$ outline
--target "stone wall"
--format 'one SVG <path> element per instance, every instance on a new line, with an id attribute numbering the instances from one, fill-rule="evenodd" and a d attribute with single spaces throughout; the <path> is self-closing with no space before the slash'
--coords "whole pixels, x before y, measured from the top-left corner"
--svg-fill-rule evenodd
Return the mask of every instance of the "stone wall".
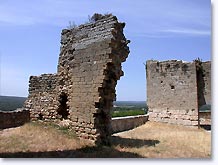
<path id="1" fill-rule="evenodd" d="M 40 119 L 43 120 L 48 120 L 52 119 L 61 118 L 58 114 L 56 108 L 57 110 L 58 104 L 58 96 L 56 96 L 57 92 L 56 93 L 57 82 L 58 78 L 56 74 L 43 74 L 39 76 L 31 76 L 29 82 L 29 95 L 25 103 L 25 108 L 29 110 L 31 119 L 34 120 Z"/>
<path id="2" fill-rule="evenodd" d="M 116 133 L 129 130 L 144 124 L 148 121 L 148 117 L 150 116 L 147 115 L 137 115 L 139 116 L 134 116 L 120 117 L 112 118 L 112 123 L 111 121 L 112 128 L 112 132 L 115 133 Z"/>
<path id="3" fill-rule="evenodd" d="M 205 104 L 211 104 L 211 62 L 209 61 L 205 62 L 202 63 L 202 64 L 204 75 L 204 84 L 205 84 L 204 88 L 204 92 Z"/>
<path id="4" fill-rule="evenodd" d="M 199 112 L 199 117 L 200 125 L 211 125 L 211 112 L 209 111 L 205 111 L 207 112 Z"/>
<path id="5" fill-rule="evenodd" d="M 210 62 L 204 63 L 199 61 L 191 62 L 185 62 L 176 60 L 164 61 L 162 62 L 151 60 L 147 62 L 146 66 L 147 86 L 147 102 L 149 110 L 149 120 L 154 121 L 166 122 L 169 123 L 187 125 L 198 125 L 198 110 L 200 106 L 206 104 L 205 100 L 210 100 Z"/>
<path id="6" fill-rule="evenodd" d="M 125 61 L 129 53 L 129 49 L 127 45 L 130 42 L 124 37 L 123 30 L 125 23 L 120 23 L 114 15 L 107 15 L 91 23 L 88 23 L 72 29 L 63 29 L 61 36 L 61 47 L 58 65 L 58 69 L 57 74 L 45 74 L 38 77 L 30 76 L 29 95 L 25 105 L 30 111 L 32 120 L 40 119 L 45 120 L 70 119 L 72 122 L 72 126 L 79 137 L 92 140 L 98 143 L 107 143 L 108 137 L 112 133 L 111 126 L 111 118 L 110 111 L 116 97 L 115 88 L 117 81 L 123 74 L 121 63 Z"/>
<path id="7" fill-rule="evenodd" d="M 14 111 L 0 111 L 0 129 L 2 129 L 14 127 L 20 126 L 27 122 L 29 122 L 30 118 L 30 115 L 28 110 L 20 109 L 18 109 Z"/>
<path id="8" fill-rule="evenodd" d="M 178 124 L 187 125 L 198 125 L 198 114 L 197 95 L 196 72 L 196 67 L 194 63 L 190 63 L 174 60 L 170 61 L 165 61 L 161 62 L 157 61 L 147 61 L 146 69 L 147 73 L 147 102 L 149 110 L 149 120 L 154 121 L 158 121 Z"/>

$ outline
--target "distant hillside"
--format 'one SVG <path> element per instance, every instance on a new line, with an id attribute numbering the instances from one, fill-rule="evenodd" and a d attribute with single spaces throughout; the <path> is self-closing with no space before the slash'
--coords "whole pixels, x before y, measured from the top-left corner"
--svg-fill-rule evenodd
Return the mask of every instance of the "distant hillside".
<path id="1" fill-rule="evenodd" d="M 116 117 L 131 116 L 147 114 L 148 109 L 146 101 L 115 101 L 113 104 L 112 112 L 110 113 L 112 113 L 112 117 Z"/>
<path id="2" fill-rule="evenodd" d="M 146 101 L 114 101 L 114 105 L 120 107 L 147 107 Z"/>
<path id="3" fill-rule="evenodd" d="M 16 108 L 21 108 L 26 99 L 26 97 L 22 97 L 6 96 L 0 96 L 0 110 L 5 111 L 10 111 L 18 109 Z"/>
<path id="4" fill-rule="evenodd" d="M 0 110 L 5 111 L 10 111 L 18 109 L 16 108 L 21 108 L 23 105 L 26 99 L 26 97 L 22 97 L 6 96 L 0 96 Z M 144 101 L 115 101 L 114 104 L 116 107 L 131 108 L 131 109 L 136 108 L 143 108 L 147 107 L 146 102 Z"/>

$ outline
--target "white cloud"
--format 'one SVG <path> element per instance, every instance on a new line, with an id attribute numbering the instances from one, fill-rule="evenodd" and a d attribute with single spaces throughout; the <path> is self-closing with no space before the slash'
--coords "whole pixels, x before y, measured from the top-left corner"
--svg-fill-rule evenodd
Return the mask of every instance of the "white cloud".
<path id="1" fill-rule="evenodd" d="M 195 35 L 200 36 L 210 36 L 211 34 L 211 32 L 207 30 L 203 30 L 189 29 L 169 29 L 161 31 L 164 33 L 172 33 L 186 35 L 192 35 L 197 36 Z"/>
<path id="2" fill-rule="evenodd" d="M 32 25 L 35 21 L 32 17 L 27 14 L 22 14 L 15 8 L 13 7 L 15 6 L 0 5 L 0 24 L 5 24 L 14 25 L 18 26 L 16 25 Z"/>
<path id="3" fill-rule="evenodd" d="M 74 21 L 77 25 L 88 20 L 88 16 L 96 12 L 104 13 L 105 12 L 111 12 L 117 15 L 121 20 L 127 22 L 126 30 L 124 30 L 132 36 L 136 36 L 140 35 L 149 37 L 168 37 L 177 34 L 181 34 L 195 36 L 203 36 L 210 35 L 210 11 L 202 5 L 199 7 L 195 0 L 182 0 L 184 1 L 176 0 L 156 0 L 130 1 L 119 1 L 113 0 L 105 2 L 95 0 L 91 1 L 87 0 L 82 1 L 64 0 L 66 1 L 58 0 L 49 0 L 27 1 L 23 0 L 14 1 L 10 1 L 0 2 L 0 25 L 5 24 L 13 26 L 17 26 L 21 25 L 25 26 L 43 24 L 47 25 L 64 26 L 70 21 Z M 206 28 L 206 30 L 201 30 L 201 28 Z M 194 27 L 198 27 L 199 31 Z"/>
<path id="4" fill-rule="evenodd" d="M 19 0 L 17 1 L 16 1 L 5 3 L 0 2 L 0 25 L 2 24 L 6 24 L 12 26 L 19 26 L 21 25 L 26 26 L 40 24 L 54 25 L 59 26 L 64 23 L 68 20 L 72 18 L 74 18 L 78 20 L 82 17 L 84 17 L 86 12 L 83 12 L 82 6 L 86 4 L 82 3 L 79 3 L 75 4 L 75 1 L 61 1 L 57 0 L 51 1 L 52 0 L 36 1 L 25 1 Z"/>
<path id="5" fill-rule="evenodd" d="M 201 29 L 192 29 L 184 27 L 184 28 L 179 27 L 181 28 L 171 26 L 170 28 L 168 27 L 163 27 L 159 29 L 153 29 L 149 31 L 143 30 L 145 31 L 137 31 L 135 32 L 130 30 L 129 32 L 128 30 L 128 37 L 139 37 L 156 38 L 161 38 L 178 37 L 210 37 L 211 35 L 211 31 L 206 29 L 207 30 Z"/>

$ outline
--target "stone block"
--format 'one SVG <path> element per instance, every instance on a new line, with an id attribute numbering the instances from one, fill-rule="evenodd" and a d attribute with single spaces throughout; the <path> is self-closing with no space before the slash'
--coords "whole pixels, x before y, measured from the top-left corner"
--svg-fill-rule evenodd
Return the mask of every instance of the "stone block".
<path id="1" fill-rule="evenodd" d="M 198 121 L 191 121 L 191 125 L 196 126 L 198 125 Z"/>
<path id="2" fill-rule="evenodd" d="M 191 115 L 190 118 L 191 122 L 192 121 L 198 120 L 198 116 L 196 115 Z"/>
<path id="3" fill-rule="evenodd" d="M 184 115 L 181 117 L 185 120 L 190 120 L 190 115 Z"/>
<path id="4" fill-rule="evenodd" d="M 192 125 L 192 121 L 188 120 L 183 120 L 183 125 Z"/>
<path id="5" fill-rule="evenodd" d="M 171 124 L 177 124 L 177 120 L 175 119 L 170 119 L 169 122 Z"/>

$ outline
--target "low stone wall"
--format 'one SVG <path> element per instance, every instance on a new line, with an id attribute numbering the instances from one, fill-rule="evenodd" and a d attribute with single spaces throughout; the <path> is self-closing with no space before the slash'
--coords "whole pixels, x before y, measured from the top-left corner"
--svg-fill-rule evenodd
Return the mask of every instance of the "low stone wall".
<path id="1" fill-rule="evenodd" d="M 30 115 L 28 110 L 20 109 L 18 109 L 14 111 L 0 111 L 0 129 L 10 128 L 12 127 L 16 127 L 24 124 L 25 123 L 30 121 Z"/>
<path id="2" fill-rule="evenodd" d="M 151 112 L 149 112 L 149 121 L 162 122 L 166 123 L 182 125 L 191 126 L 197 126 L 198 124 L 198 116 L 197 112 L 193 109 L 194 110 L 176 110 L 158 109 L 153 109 L 153 111 Z"/>
<path id="3" fill-rule="evenodd" d="M 199 112 L 199 115 L 200 125 L 211 125 L 211 112 L 210 111 L 208 112 Z"/>
<path id="4" fill-rule="evenodd" d="M 120 117 L 112 118 L 111 124 L 112 128 L 112 132 L 115 133 L 124 131 L 129 130 L 144 124 L 148 121 L 148 115 L 137 115 L 139 116 L 134 116 Z"/>

